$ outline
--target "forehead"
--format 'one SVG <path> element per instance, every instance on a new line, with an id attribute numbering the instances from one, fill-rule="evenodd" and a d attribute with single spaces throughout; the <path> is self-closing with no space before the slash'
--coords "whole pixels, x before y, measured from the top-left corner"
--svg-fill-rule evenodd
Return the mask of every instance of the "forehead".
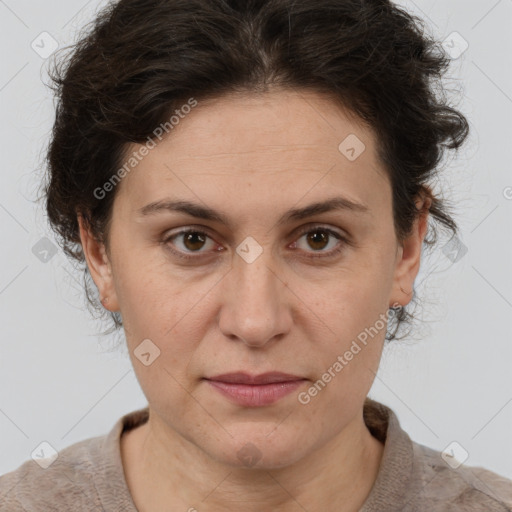
<path id="1" fill-rule="evenodd" d="M 330 98 L 313 92 L 280 90 L 262 94 L 237 94 L 201 102 L 186 115 L 182 115 L 177 125 L 152 150 L 122 179 L 122 203 L 130 204 L 132 212 L 151 200 L 163 198 L 166 192 L 195 199 L 217 200 L 237 194 L 240 200 L 256 204 L 259 198 L 280 200 L 284 195 L 293 202 L 308 194 L 311 201 L 327 194 L 332 196 L 335 189 L 352 199 L 368 204 L 382 197 L 382 186 L 388 186 L 388 179 L 377 159 L 373 133 L 353 116 Z M 131 145 L 126 156 L 141 149 L 142 145 Z"/>

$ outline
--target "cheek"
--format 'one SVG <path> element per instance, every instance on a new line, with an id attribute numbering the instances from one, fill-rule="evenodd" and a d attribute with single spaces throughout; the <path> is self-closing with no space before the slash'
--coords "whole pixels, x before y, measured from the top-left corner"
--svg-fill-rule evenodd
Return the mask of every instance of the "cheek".
<path id="1" fill-rule="evenodd" d="M 340 302 L 345 300 L 335 312 L 332 309 L 327 321 L 328 329 L 325 336 L 321 342 L 321 351 L 324 355 L 322 359 L 324 368 L 329 368 L 341 358 L 343 367 L 343 375 L 354 372 L 366 372 L 368 368 L 375 368 L 380 356 L 387 329 L 388 309 L 387 305 L 375 299 L 369 303 L 365 294 L 351 294 L 340 298 Z M 341 374 L 341 368 L 336 372 Z M 313 339 L 319 339 L 318 335 Z"/>
<path id="2" fill-rule="evenodd" d="M 180 316 L 181 310 L 186 307 L 187 299 L 187 288 L 179 283 L 179 278 L 169 274 L 168 266 L 157 256 L 160 249 L 150 250 L 130 250 L 121 246 L 117 251 L 121 256 L 116 263 L 115 270 L 115 287 L 124 324 L 141 335 L 146 336 L 151 332 L 160 338 L 163 331 L 171 329 L 173 324 Z M 159 328 L 164 330 L 159 334 Z"/>
<path id="3" fill-rule="evenodd" d="M 366 387 L 374 378 L 372 372 L 377 370 L 387 329 L 388 311 L 388 294 L 389 278 L 382 273 L 367 273 L 363 274 L 353 273 L 338 276 L 337 282 L 330 282 L 328 286 L 318 290 L 315 297 L 311 297 L 310 307 L 309 337 L 317 342 L 317 353 L 321 362 L 321 371 L 326 372 L 322 380 L 339 383 L 330 386 L 335 393 L 341 392 L 345 395 L 353 387 Z"/>
<path id="4" fill-rule="evenodd" d="M 385 260 L 384 256 L 367 254 L 358 258 L 357 264 L 344 267 L 340 271 L 332 273 L 327 279 L 312 285 L 303 283 L 304 291 L 309 290 L 304 296 L 309 298 L 307 302 L 312 308 L 328 325 L 332 325 L 335 333 L 343 337 L 356 335 L 358 331 L 373 324 L 381 313 L 386 313 L 389 303 L 389 296 L 391 288 L 392 276 L 391 264 Z"/>
<path id="5" fill-rule="evenodd" d="M 212 289 L 218 279 L 214 274 L 203 280 L 185 281 L 177 275 L 169 275 L 168 268 L 157 265 L 136 266 L 126 265 L 116 287 L 121 295 L 119 300 L 127 343 L 130 351 L 134 367 L 139 367 L 138 375 L 143 389 L 147 386 L 153 388 L 167 389 L 177 384 L 172 377 L 183 383 L 187 380 L 187 368 L 201 342 L 205 337 L 212 315 Z M 142 342 L 148 339 L 157 347 L 159 353 L 154 365 L 159 371 L 154 374 L 147 371 L 136 358 L 134 353 Z"/>

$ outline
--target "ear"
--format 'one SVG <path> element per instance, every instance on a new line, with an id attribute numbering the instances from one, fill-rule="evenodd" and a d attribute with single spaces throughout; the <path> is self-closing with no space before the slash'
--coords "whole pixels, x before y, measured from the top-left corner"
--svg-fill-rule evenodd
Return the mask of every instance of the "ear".
<path id="1" fill-rule="evenodd" d="M 393 281 L 392 292 L 390 299 L 390 308 L 392 304 L 408 305 L 412 298 L 412 292 L 415 279 L 419 271 L 421 260 L 421 252 L 428 225 L 429 210 L 432 203 L 432 198 L 430 193 L 423 193 L 417 198 L 415 202 L 418 213 L 413 225 L 410 235 L 399 245 L 398 250 Z"/>
<path id="2" fill-rule="evenodd" d="M 97 287 L 101 299 L 108 299 L 103 303 L 103 307 L 113 312 L 119 310 L 119 306 L 114 284 L 111 265 L 104 244 L 96 240 L 91 232 L 86 226 L 82 216 L 79 214 L 77 215 L 80 233 L 82 247 L 91 276 Z"/>

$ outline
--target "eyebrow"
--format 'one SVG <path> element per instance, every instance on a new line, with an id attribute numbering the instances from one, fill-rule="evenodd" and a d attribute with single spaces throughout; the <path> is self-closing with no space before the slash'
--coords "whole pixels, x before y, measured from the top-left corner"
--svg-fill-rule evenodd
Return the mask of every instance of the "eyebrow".
<path id="1" fill-rule="evenodd" d="M 163 199 L 163 200 L 152 202 L 137 210 L 137 215 L 140 217 L 152 216 L 160 213 L 169 212 L 180 212 L 203 220 L 214 221 L 230 226 L 227 216 L 220 212 L 193 202 L 182 200 Z M 338 196 L 327 200 L 313 203 L 304 207 L 291 209 L 283 214 L 278 221 L 276 225 L 281 225 L 287 222 L 306 219 L 315 215 L 332 211 L 348 211 L 363 214 L 370 211 L 367 205 L 362 203 L 356 202 L 344 197 Z"/>

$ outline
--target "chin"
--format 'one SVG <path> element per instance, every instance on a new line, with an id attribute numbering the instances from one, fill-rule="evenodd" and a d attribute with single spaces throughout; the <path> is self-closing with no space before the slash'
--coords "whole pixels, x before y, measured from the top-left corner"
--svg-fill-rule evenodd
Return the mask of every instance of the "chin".
<path id="1" fill-rule="evenodd" d="M 219 462 L 236 468 L 257 469 L 264 469 L 268 470 L 286 467 L 293 464 L 306 455 L 308 448 L 301 439 L 293 437 L 282 425 L 276 429 L 276 425 L 264 424 L 269 428 L 247 429 L 234 433 L 232 429 L 227 429 L 233 436 L 223 449 L 219 444 L 209 447 L 205 447 L 205 451 L 213 458 Z M 279 428 L 283 429 L 279 436 L 277 433 Z"/>

